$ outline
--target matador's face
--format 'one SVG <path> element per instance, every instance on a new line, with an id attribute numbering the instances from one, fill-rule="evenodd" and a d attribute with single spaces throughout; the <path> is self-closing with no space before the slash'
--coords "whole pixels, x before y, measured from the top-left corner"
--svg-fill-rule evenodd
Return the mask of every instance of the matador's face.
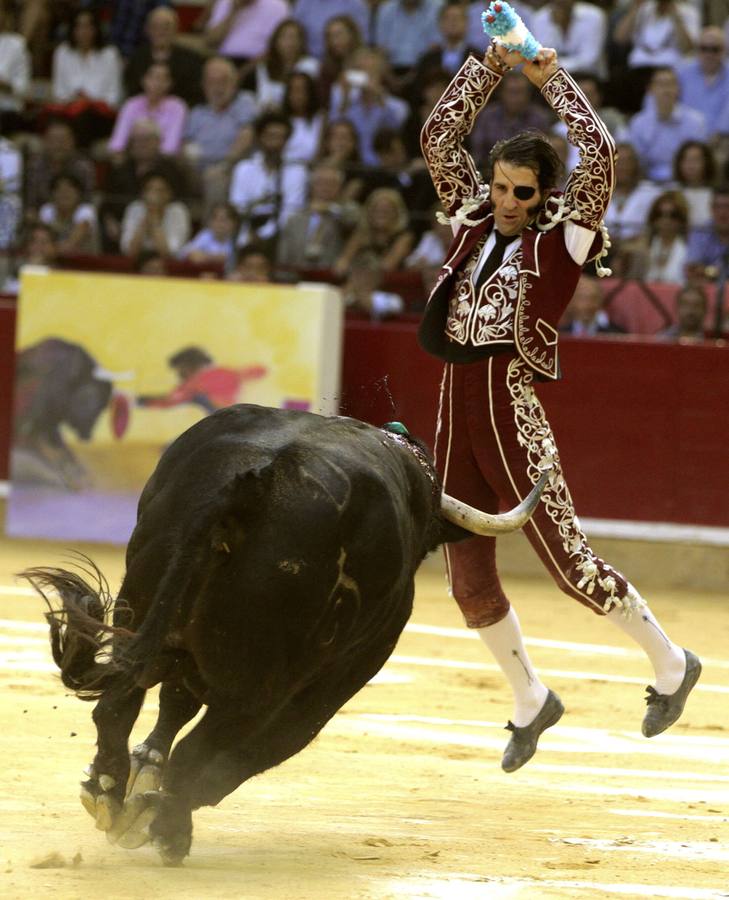
<path id="1" fill-rule="evenodd" d="M 542 195 L 540 191 L 536 174 L 531 168 L 514 165 L 500 160 L 495 162 L 490 187 L 490 198 L 498 231 L 505 236 L 517 235 L 527 226 L 542 203 Z"/>

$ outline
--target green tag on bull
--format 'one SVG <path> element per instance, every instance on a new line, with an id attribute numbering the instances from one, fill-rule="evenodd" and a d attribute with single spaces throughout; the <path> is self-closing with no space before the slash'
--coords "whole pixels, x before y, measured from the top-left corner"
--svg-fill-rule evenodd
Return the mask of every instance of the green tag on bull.
<path id="1" fill-rule="evenodd" d="M 410 433 L 406 426 L 400 422 L 394 421 L 386 423 L 383 427 L 383 429 L 392 433 L 407 437 L 409 437 Z"/>

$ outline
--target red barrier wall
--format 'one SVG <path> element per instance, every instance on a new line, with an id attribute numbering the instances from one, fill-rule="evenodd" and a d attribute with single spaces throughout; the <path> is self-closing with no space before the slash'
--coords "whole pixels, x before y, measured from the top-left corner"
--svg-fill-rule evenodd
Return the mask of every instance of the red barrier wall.
<path id="1" fill-rule="evenodd" d="M 536 387 L 555 433 L 566 475 L 580 516 L 589 517 L 729 526 L 729 348 L 720 344 L 678 345 L 641 338 L 579 340 L 563 337 L 560 343 L 563 380 Z M 441 364 L 423 353 L 417 346 L 414 323 L 379 325 L 367 322 L 347 322 L 344 351 L 342 412 L 377 424 L 396 418 L 432 445 Z"/>
<path id="2" fill-rule="evenodd" d="M 729 526 L 729 348 L 722 344 L 678 345 L 644 339 L 584 340 L 561 339 L 562 381 L 537 387 L 556 435 L 567 478 L 580 515 L 590 517 Z M 351 319 L 345 329 L 341 412 L 379 425 L 391 419 L 403 420 L 413 432 L 432 444 L 441 364 L 417 348 L 415 321 L 381 324 Z M 15 301 L 0 299 L 0 477 L 7 477 L 15 318 Z"/>

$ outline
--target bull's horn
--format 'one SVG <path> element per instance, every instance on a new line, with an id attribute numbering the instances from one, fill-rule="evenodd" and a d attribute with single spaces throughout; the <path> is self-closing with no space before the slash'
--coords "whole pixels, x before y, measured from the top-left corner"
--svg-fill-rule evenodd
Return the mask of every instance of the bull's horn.
<path id="1" fill-rule="evenodd" d="M 97 365 L 93 371 L 93 376 L 99 380 L 112 382 L 117 381 L 126 381 L 133 380 L 135 376 L 135 371 L 119 372 L 115 372 L 108 370 L 101 366 Z"/>
<path id="2" fill-rule="evenodd" d="M 526 498 L 518 506 L 507 512 L 496 515 L 487 514 L 445 494 L 441 495 L 441 513 L 446 520 L 476 534 L 490 536 L 508 533 L 522 528 L 530 518 L 536 507 L 549 478 L 550 472 L 545 471 Z"/>

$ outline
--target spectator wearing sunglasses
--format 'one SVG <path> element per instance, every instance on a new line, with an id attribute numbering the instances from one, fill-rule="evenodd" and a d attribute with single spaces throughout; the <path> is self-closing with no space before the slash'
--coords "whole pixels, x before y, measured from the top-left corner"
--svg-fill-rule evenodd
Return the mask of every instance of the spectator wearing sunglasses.
<path id="1" fill-rule="evenodd" d="M 708 26 L 702 30 L 698 43 L 696 57 L 680 67 L 678 71 L 681 99 L 685 105 L 704 114 L 711 135 L 729 96 L 729 66 L 726 59 L 726 41 L 722 29 L 716 26 Z"/>
<path id="2" fill-rule="evenodd" d="M 678 191 L 666 191 L 658 196 L 652 205 L 648 215 L 646 234 L 642 251 L 634 255 L 634 268 L 628 276 L 649 282 L 661 282 L 677 284 L 683 284 L 685 280 L 685 270 L 687 255 L 687 239 L 689 223 L 688 207 L 684 198 Z"/>
<path id="3" fill-rule="evenodd" d="M 647 738 L 663 731 L 677 720 L 700 671 L 700 661 L 667 638 L 634 586 L 593 552 L 580 526 L 560 465 L 556 442 L 534 388 L 534 381 L 559 379 L 558 323 L 577 286 L 586 262 L 600 259 L 606 249 L 601 224 L 613 191 L 616 144 L 566 69 L 559 67 L 555 50 L 543 47 L 533 61 L 493 44 L 482 61 L 470 56 L 436 104 L 421 133 L 423 153 L 442 204 L 450 219 L 454 238 L 429 299 L 418 334 L 423 349 L 445 361 L 434 456 L 444 490 L 468 504 L 492 512 L 526 497 L 544 471 L 550 471 L 548 484 L 524 533 L 561 590 L 629 635 L 651 658 L 656 676 L 650 703 L 641 727 Z M 468 626 L 475 629 L 496 660 L 514 692 L 514 713 L 507 727 L 511 734 L 500 765 L 506 773 L 516 771 L 533 757 L 541 733 L 560 719 L 564 710 L 558 696 L 541 681 L 524 648 L 519 621 L 498 579 L 494 538 L 478 536 L 445 547 L 450 587 Z M 528 131 L 493 146 L 483 179 L 464 145 L 476 117 L 508 70 L 517 65 L 568 128 L 570 141 L 581 149 L 580 161 L 569 176 L 563 195 L 555 189 L 561 174 L 560 159 L 544 135 Z"/>

